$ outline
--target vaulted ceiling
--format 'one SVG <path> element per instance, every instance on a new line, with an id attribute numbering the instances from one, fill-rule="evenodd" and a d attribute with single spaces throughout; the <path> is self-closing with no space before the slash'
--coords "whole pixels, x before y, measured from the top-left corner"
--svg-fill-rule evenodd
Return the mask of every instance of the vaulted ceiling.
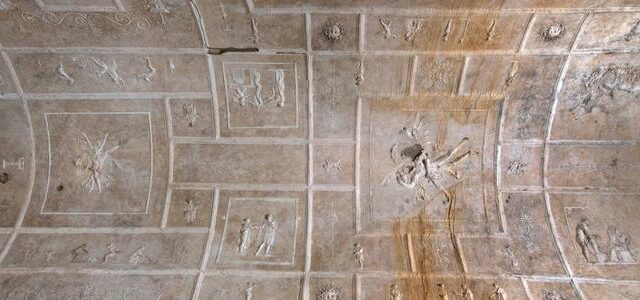
<path id="1" fill-rule="evenodd" d="M 340 299 L 640 299 L 640 145 L 640 3 L 636 0 L 417 0 L 306 0 L 0 0 L 0 299 Z"/>

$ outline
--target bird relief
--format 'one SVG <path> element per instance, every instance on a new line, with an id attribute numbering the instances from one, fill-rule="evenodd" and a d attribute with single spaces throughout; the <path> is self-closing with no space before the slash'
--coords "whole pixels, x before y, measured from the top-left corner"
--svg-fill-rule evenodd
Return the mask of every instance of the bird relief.
<path id="1" fill-rule="evenodd" d="M 273 69 L 259 70 L 252 68 L 248 69 L 233 69 L 228 86 L 232 98 L 232 102 L 241 107 L 253 106 L 258 110 L 263 107 L 284 107 L 286 103 L 285 90 L 285 70 L 281 69 Z"/>

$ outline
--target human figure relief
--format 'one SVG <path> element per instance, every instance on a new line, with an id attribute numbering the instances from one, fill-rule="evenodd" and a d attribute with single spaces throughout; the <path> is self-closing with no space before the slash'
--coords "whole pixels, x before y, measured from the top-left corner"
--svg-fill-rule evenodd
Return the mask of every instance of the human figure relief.
<path id="1" fill-rule="evenodd" d="M 103 258 L 103 264 L 107 264 L 111 258 L 116 256 L 119 252 L 120 254 L 120 250 L 111 243 L 110 243 L 106 245 L 107 251 Z"/>
<path id="2" fill-rule="evenodd" d="M 403 295 L 399 288 L 397 284 L 392 284 L 390 288 L 390 300 L 402 300 L 402 295 Z"/>
<path id="3" fill-rule="evenodd" d="M 443 283 L 438 283 L 437 285 L 438 289 L 437 292 L 439 299 L 444 300 L 449 300 L 449 298 L 448 291 Z"/>
<path id="4" fill-rule="evenodd" d="M 197 211 L 200 207 L 193 199 L 187 198 L 189 199 L 185 199 L 186 205 L 184 208 L 183 213 L 183 217 L 187 224 L 192 224 L 197 218 Z"/>
<path id="5" fill-rule="evenodd" d="M 262 237 L 261 241 L 254 255 L 259 257 L 263 252 L 262 256 L 269 256 L 273 245 L 274 245 L 276 237 L 277 223 L 274 218 L 271 214 L 266 214 L 264 222 L 260 228 L 259 236 L 263 236 Z"/>
<path id="6" fill-rule="evenodd" d="M 494 290 L 492 294 L 490 299 L 493 300 L 506 300 L 507 298 L 506 293 L 503 288 L 498 285 L 497 283 L 493 283 L 493 286 Z"/>
<path id="7" fill-rule="evenodd" d="M 447 175 L 459 180 L 460 175 L 457 169 L 458 165 L 471 156 L 472 151 L 468 150 L 463 153 L 459 153 L 468 143 L 469 139 L 465 137 L 452 149 L 441 155 L 437 155 L 439 146 L 431 146 L 428 135 L 427 124 L 416 114 L 413 124 L 409 127 L 405 127 L 398 133 L 403 140 L 394 144 L 390 150 L 390 157 L 396 166 L 381 182 L 382 185 L 389 183 L 395 177 L 397 183 L 403 187 L 409 189 L 419 188 L 419 198 L 424 199 L 428 185 L 432 185 L 445 195 L 447 199 L 452 198 L 450 194 L 442 184 L 442 181 Z"/>
<path id="8" fill-rule="evenodd" d="M 607 231 L 609 238 L 610 242 L 609 261 L 617 263 L 633 263 L 637 262 L 630 248 L 630 239 L 626 234 L 620 233 L 616 227 L 610 226 Z"/>
<path id="9" fill-rule="evenodd" d="M 255 287 L 255 283 L 251 282 L 247 282 L 247 283 L 244 289 L 245 300 L 252 300 L 253 298 L 253 288 Z"/>
<path id="10" fill-rule="evenodd" d="M 238 254 L 243 256 L 247 255 L 247 253 L 252 241 L 252 230 L 260 227 L 251 224 L 251 218 L 245 218 L 242 222 L 239 232 L 239 237 L 238 246 L 236 250 Z"/>
<path id="11" fill-rule="evenodd" d="M 597 242 L 597 235 L 592 232 L 590 227 L 591 225 L 589 220 L 583 217 L 577 226 L 576 233 L 576 239 L 581 249 L 583 255 L 588 262 L 594 262 L 601 263 L 606 261 L 606 255 L 600 251 Z"/>

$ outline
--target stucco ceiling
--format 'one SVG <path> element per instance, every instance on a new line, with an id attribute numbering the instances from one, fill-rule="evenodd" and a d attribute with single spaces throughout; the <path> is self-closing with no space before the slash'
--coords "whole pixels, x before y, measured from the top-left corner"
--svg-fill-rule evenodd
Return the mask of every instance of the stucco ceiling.
<path id="1" fill-rule="evenodd" d="M 383 0 L 349 1 L 323 0 L 0 0 L 0 299 L 395 299 L 640 299 L 640 144 L 640 3 L 636 0 L 505 0 L 501 1 Z"/>

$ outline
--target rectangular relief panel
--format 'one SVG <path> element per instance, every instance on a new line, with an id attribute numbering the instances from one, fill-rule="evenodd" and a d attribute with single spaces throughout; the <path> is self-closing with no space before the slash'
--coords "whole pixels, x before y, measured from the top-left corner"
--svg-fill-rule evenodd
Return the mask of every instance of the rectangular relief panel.
<path id="1" fill-rule="evenodd" d="M 229 184 L 299 184 L 306 185 L 307 179 L 307 145 L 244 144 L 175 144 L 174 181 L 178 183 L 206 183 Z"/>
<path id="2" fill-rule="evenodd" d="M 48 267 L 81 268 L 114 268 L 123 269 L 198 268 L 202 256 L 206 239 L 206 234 L 186 233 L 182 234 L 174 233 L 112 234 L 98 233 L 50 234 L 26 233 L 18 235 L 2 264 L 5 267 Z"/>
<path id="3" fill-rule="evenodd" d="M 15 53 L 10 56 L 23 89 L 27 93 L 95 93 L 118 92 L 199 92 L 203 93 L 210 92 L 206 59 L 204 55 L 108 54 L 85 54 L 81 53 L 69 54 Z"/>

